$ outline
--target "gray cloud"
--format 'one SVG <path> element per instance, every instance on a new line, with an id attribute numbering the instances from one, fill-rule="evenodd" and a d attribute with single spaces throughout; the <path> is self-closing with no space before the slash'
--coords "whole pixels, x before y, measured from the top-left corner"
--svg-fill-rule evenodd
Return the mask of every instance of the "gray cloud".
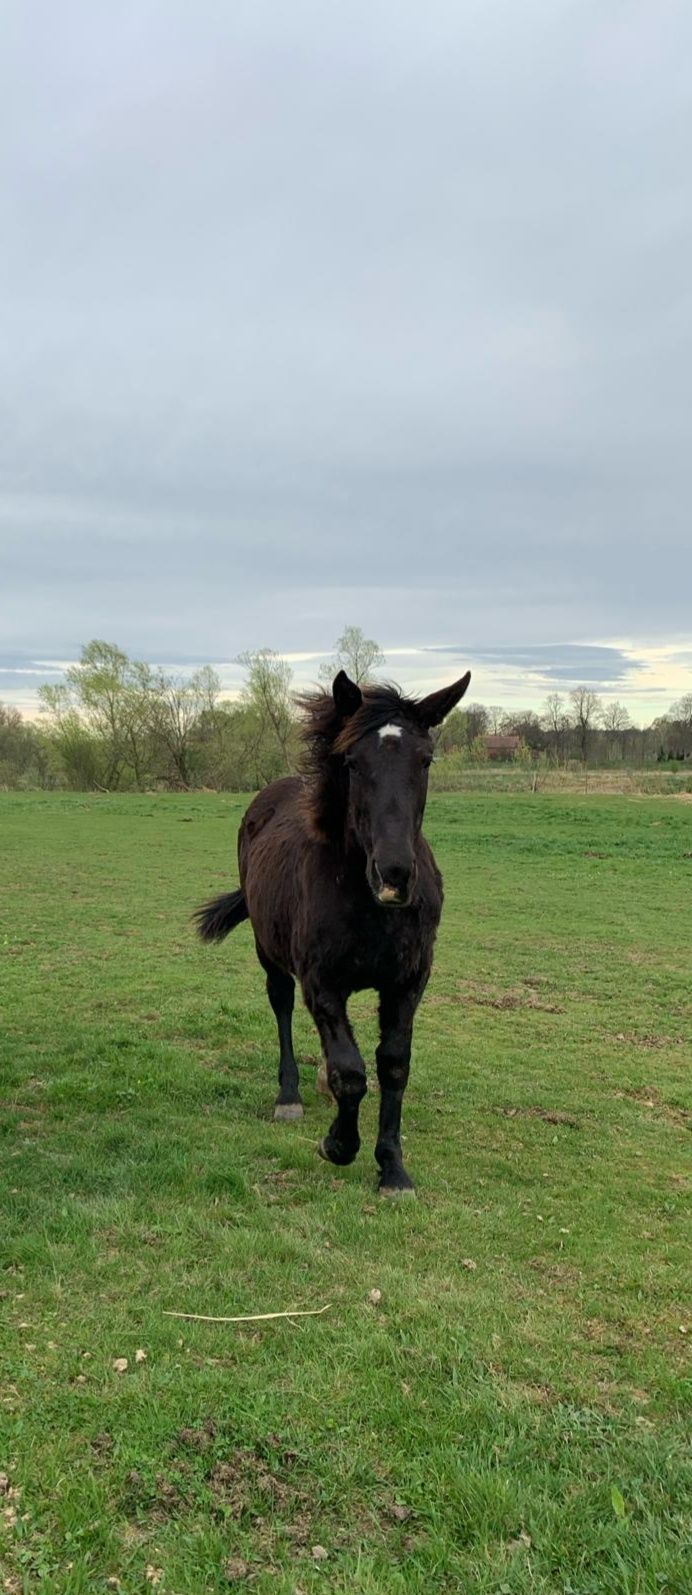
<path id="1" fill-rule="evenodd" d="M 111 9 L 65 0 L 60 10 L 36 0 L 5 18 L 0 90 L 9 135 L 0 146 L 3 222 L 0 432 L 3 645 L 30 658 L 72 657 L 88 635 L 109 635 L 140 656 L 173 659 L 223 658 L 266 642 L 284 650 L 327 649 L 347 618 L 390 643 L 427 648 L 464 636 L 466 651 L 511 676 L 570 681 L 566 644 L 590 643 L 579 678 L 627 684 L 623 655 L 602 652 L 603 640 L 689 638 L 691 581 L 689 406 L 692 259 L 688 163 L 692 14 L 687 6 L 532 0 L 522 6 L 437 0 L 423 8 L 359 1 L 344 10 L 311 3 L 128 0 Z"/>
<path id="2" fill-rule="evenodd" d="M 556 689 L 578 684 L 595 684 L 601 687 L 619 687 L 630 682 L 638 662 L 627 656 L 621 649 L 605 646 L 562 644 L 557 643 L 549 646 L 502 647 L 486 648 L 474 646 L 474 659 L 479 663 L 499 667 L 505 671 L 516 671 L 524 677 L 538 676 L 540 680 Z M 459 659 L 465 659 L 469 649 L 459 645 L 454 651 Z M 446 654 L 453 651 L 447 648 L 441 651 Z"/>

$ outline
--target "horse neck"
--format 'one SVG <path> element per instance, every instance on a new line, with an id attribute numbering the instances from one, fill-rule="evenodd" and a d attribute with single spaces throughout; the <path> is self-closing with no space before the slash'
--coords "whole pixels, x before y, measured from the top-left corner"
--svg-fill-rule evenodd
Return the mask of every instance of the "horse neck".
<path id="1" fill-rule="evenodd" d="M 308 800 L 309 811 L 313 830 L 318 837 L 329 842 L 345 859 L 348 849 L 348 790 L 340 770 L 327 766 L 311 783 Z"/>

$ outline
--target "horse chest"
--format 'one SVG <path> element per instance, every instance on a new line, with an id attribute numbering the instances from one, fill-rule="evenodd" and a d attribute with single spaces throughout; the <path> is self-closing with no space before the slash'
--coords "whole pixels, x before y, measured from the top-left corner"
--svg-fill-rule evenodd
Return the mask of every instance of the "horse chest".
<path id="1" fill-rule="evenodd" d="M 410 925 L 403 922 L 398 912 L 378 909 L 374 915 L 366 914 L 359 916 L 353 928 L 349 957 L 355 981 L 361 987 L 377 987 L 384 982 L 397 980 L 406 975 L 414 959 L 415 936 Z"/>

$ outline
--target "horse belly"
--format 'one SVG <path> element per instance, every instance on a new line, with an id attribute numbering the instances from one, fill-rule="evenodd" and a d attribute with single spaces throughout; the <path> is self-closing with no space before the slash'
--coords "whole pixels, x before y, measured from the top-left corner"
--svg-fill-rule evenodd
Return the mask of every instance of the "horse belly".
<path id="1" fill-rule="evenodd" d="M 247 811 L 239 838 L 240 877 L 254 933 L 263 953 L 291 974 L 291 942 L 298 897 L 298 870 L 302 852 L 300 816 L 296 800 L 301 790 L 301 782 L 287 778 L 262 791 Z"/>

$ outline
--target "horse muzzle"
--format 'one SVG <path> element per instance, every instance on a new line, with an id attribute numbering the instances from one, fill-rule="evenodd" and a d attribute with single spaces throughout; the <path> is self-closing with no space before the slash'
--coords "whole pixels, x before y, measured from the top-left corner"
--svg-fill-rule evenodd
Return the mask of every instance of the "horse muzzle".
<path id="1" fill-rule="evenodd" d="M 378 904 L 386 908 L 406 907 L 410 905 L 416 880 L 416 871 L 414 863 L 410 866 L 391 864 L 383 867 L 374 859 L 368 873 L 371 890 Z"/>

